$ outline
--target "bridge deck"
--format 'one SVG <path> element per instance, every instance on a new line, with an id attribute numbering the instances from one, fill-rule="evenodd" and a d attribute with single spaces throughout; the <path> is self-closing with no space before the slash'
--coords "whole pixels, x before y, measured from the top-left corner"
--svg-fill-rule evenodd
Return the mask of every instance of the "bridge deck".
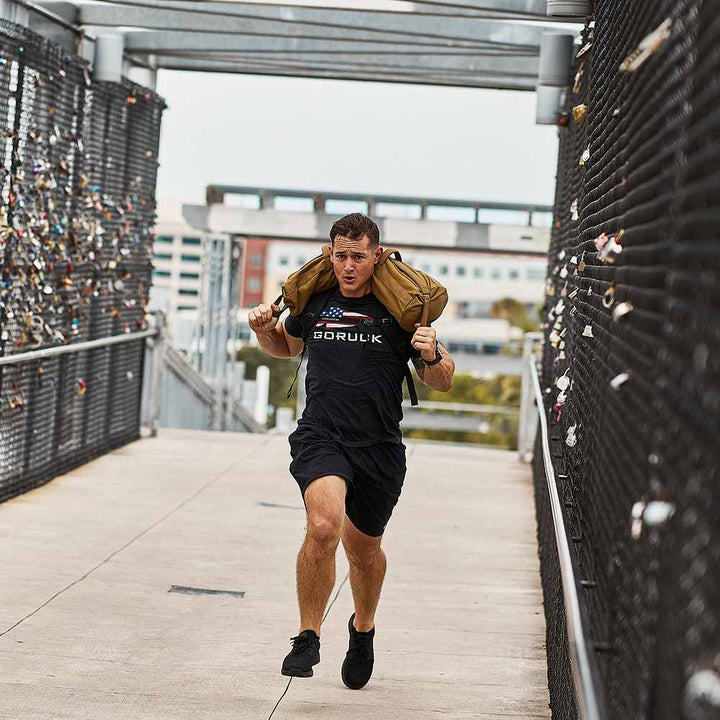
<path id="1" fill-rule="evenodd" d="M 75 718 L 266 720 L 289 682 L 278 671 L 297 626 L 293 563 L 305 529 L 302 501 L 288 470 L 289 456 L 286 437 L 163 430 L 157 439 L 144 439 L 101 458 L 30 493 L 0 505 L 0 718 L 46 719 Z M 322 630 L 322 660 L 312 679 L 294 679 L 273 716 L 275 720 L 306 718 L 399 720 L 440 718 L 549 717 L 542 613 L 530 472 L 511 452 L 408 441 L 408 472 L 404 492 L 384 539 L 389 565 L 377 620 L 376 669 L 372 682 L 362 691 L 346 690 L 339 676 L 352 600 L 342 550 L 338 552 L 337 595 Z M 245 592 L 245 596 L 168 592 L 172 585 Z"/>

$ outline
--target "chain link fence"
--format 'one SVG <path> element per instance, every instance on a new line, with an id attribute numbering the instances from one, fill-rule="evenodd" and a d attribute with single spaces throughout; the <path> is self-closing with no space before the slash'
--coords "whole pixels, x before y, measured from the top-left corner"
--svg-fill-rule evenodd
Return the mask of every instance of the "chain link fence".
<path id="1" fill-rule="evenodd" d="M 595 0 L 593 21 L 585 28 L 578 50 L 575 80 L 559 120 L 560 148 L 546 299 L 547 327 L 541 374 L 560 494 L 584 585 L 590 632 L 609 717 L 627 720 L 707 720 L 720 717 L 720 242 L 720 2 L 716 0 Z M 576 718 L 566 646 L 563 609 L 541 458 L 536 450 L 536 493 L 548 632 L 549 685 L 554 718 Z"/>
<path id="2" fill-rule="evenodd" d="M 87 62 L 21 26 L 0 21 L 0 118 L 5 121 L 1 172 L 0 243 L 0 358 L 19 356 L 28 351 L 87 341 L 147 328 L 146 309 L 150 284 L 159 132 L 164 102 L 155 93 L 127 81 L 120 83 L 94 82 Z M 139 436 L 139 417 L 145 340 L 139 340 L 47 358 L 0 365 L 0 501 L 5 500 Z"/>

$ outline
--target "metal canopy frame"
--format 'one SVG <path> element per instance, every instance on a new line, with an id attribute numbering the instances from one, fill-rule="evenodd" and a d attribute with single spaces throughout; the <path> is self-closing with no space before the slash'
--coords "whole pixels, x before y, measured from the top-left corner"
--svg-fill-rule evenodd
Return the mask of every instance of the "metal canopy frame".
<path id="1" fill-rule="evenodd" d="M 76 3 L 48 1 L 39 5 L 78 28 L 87 39 L 102 34 L 121 32 L 124 37 L 126 59 L 130 65 L 146 68 L 269 75 L 520 90 L 536 89 L 540 40 L 549 25 L 543 0 L 397 0 L 390 10 L 306 6 L 289 3 L 267 5 L 255 2 L 220 2 L 213 0 L 81 0 Z M 19 0 L 31 9 L 35 0 Z"/>

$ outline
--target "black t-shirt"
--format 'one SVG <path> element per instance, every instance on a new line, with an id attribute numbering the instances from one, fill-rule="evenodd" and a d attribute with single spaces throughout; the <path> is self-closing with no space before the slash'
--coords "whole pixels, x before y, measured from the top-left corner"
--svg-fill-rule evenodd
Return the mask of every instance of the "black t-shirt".
<path id="1" fill-rule="evenodd" d="M 304 313 L 297 317 L 289 316 L 285 319 L 285 327 L 290 336 L 303 337 L 303 329 L 308 332 L 307 347 L 306 405 L 297 427 L 311 428 L 348 446 L 367 446 L 380 442 L 402 442 L 402 435 L 399 426 L 402 416 L 402 384 L 409 359 L 421 355 L 410 344 L 413 333 L 404 331 L 372 293 L 356 298 L 346 297 L 335 287 L 322 311 L 316 294 L 307 305 L 316 313 L 314 320 L 306 320 Z M 372 319 L 384 324 L 368 324 Z"/>

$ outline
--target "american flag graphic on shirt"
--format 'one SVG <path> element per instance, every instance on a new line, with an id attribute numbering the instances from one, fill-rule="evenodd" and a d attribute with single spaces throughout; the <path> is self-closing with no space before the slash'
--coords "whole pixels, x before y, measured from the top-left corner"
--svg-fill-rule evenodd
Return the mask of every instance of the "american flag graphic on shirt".
<path id="1" fill-rule="evenodd" d="M 329 329 L 338 329 L 355 327 L 360 320 L 372 319 L 370 316 L 363 314 L 345 310 L 337 306 L 333 306 L 325 309 L 321 314 L 319 320 L 315 327 Z"/>

